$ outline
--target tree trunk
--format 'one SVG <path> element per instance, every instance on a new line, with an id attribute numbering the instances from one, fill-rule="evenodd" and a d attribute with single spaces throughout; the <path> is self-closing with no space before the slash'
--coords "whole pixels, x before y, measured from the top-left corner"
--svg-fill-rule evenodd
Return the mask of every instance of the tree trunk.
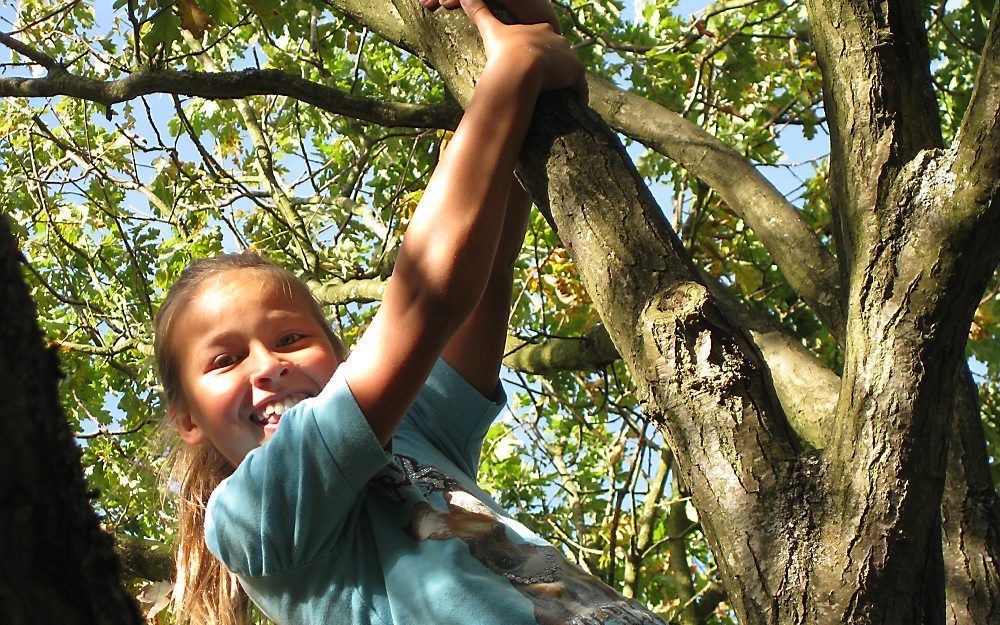
<path id="1" fill-rule="evenodd" d="M 968 294 L 980 290 L 997 259 L 949 252 L 985 249 L 989 235 L 959 227 L 933 228 L 944 198 L 915 182 L 947 171 L 953 162 L 934 153 L 917 160 L 900 183 L 873 187 L 867 178 L 847 173 L 842 187 L 845 276 L 849 285 L 847 368 L 831 446 L 821 457 L 801 452 L 775 399 L 766 367 L 751 341 L 712 302 L 613 135 L 597 120 L 555 95 L 541 102 L 522 155 L 525 175 L 534 196 L 550 213 L 645 401 L 648 414 L 660 423 L 694 498 L 735 609 L 744 623 L 824 621 L 910 623 L 921 617 L 929 547 L 936 536 L 944 474 L 945 416 L 951 413 L 950 374 L 958 362 L 973 303 Z M 459 101 L 467 100 L 471 87 L 469 64 L 461 56 L 461 37 L 454 20 L 431 20 L 403 2 L 396 2 L 398 36 L 439 70 Z M 879 180 L 892 181 L 922 147 L 935 145 L 937 135 L 890 124 L 874 134 L 842 135 L 841 159 L 865 156 Z M 853 101 L 835 83 L 838 111 L 857 110 L 879 123 L 878 107 L 899 106 L 900 119 L 927 117 L 920 75 L 887 99 Z M 890 49 L 877 37 L 859 40 L 890 69 L 922 54 L 922 30 L 910 22 L 893 24 L 910 51 Z M 865 78 L 862 64 L 844 64 L 844 83 L 891 85 L 881 74 Z M 896 137 L 902 149 L 883 153 L 879 137 Z M 988 222 L 996 215 L 989 201 L 976 215 Z M 905 576 L 918 582 L 910 587 L 898 587 Z"/>
<path id="2" fill-rule="evenodd" d="M 925 601 L 939 565 L 926 555 L 939 544 L 940 510 L 944 481 L 947 426 L 952 410 L 952 374 L 959 363 L 973 308 L 998 259 L 996 185 L 989 176 L 953 184 L 959 203 L 947 203 L 955 154 L 923 149 L 939 144 L 937 131 L 908 127 L 933 117 L 926 101 L 926 46 L 918 12 L 889 3 L 850 13 L 844 6 L 816 4 L 818 19 L 851 27 L 852 45 L 837 46 L 835 25 L 818 31 L 829 38 L 825 63 L 844 75 L 832 82 L 835 148 L 841 256 L 846 298 L 845 371 L 829 444 L 821 453 L 803 451 L 779 404 L 768 368 L 746 329 L 717 306 L 613 133 L 597 117 L 564 95 L 543 96 L 521 155 L 522 173 L 537 203 L 549 213 L 638 388 L 646 413 L 658 424 L 673 451 L 715 555 L 731 603 L 742 623 L 943 623 L 939 591 Z M 430 15 L 408 0 L 394 0 L 388 10 L 360 1 L 330 1 L 386 38 L 419 55 L 437 69 L 458 101 L 467 103 L 480 62 L 472 29 L 459 15 Z M 891 72 L 910 66 L 905 82 L 894 83 Z M 995 164 L 989 156 L 973 164 L 974 172 Z M 829 62 L 838 54 L 860 54 L 837 65 Z M 889 21 L 869 33 L 866 19 Z M 844 91 L 868 85 L 874 93 Z"/>
<path id="3" fill-rule="evenodd" d="M 144 622 L 135 602 L 123 589 L 111 537 L 101 530 L 86 490 L 79 452 L 59 402 L 57 383 L 60 376 L 55 352 L 45 347 L 35 319 L 35 310 L 20 273 L 20 256 L 5 217 L 0 216 L 0 279 L 4 304 L 0 318 L 0 388 L 4 388 L 4 434 L 0 439 L 0 516 L 0 551 L 3 561 L 3 579 L 0 585 L 0 621 L 10 625 L 62 623 L 137 624 Z"/>
<path id="4" fill-rule="evenodd" d="M 949 447 L 947 477 L 942 505 L 942 544 L 945 586 L 947 595 L 946 622 L 950 625 L 983 625 L 1000 622 L 1000 514 L 995 487 L 989 469 L 978 400 L 978 390 L 967 368 L 963 365 L 958 371 L 955 382 L 956 392 Z"/>

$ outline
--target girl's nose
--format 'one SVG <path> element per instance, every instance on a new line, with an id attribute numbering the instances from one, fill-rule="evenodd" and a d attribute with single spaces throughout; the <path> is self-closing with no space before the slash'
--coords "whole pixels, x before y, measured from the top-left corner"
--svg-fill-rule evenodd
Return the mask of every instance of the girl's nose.
<path id="1" fill-rule="evenodd" d="M 272 384 L 280 378 L 285 376 L 289 373 L 289 368 L 287 364 L 276 357 L 276 355 L 267 350 L 262 350 L 257 356 L 251 379 L 251 383 L 254 387 L 265 388 Z"/>

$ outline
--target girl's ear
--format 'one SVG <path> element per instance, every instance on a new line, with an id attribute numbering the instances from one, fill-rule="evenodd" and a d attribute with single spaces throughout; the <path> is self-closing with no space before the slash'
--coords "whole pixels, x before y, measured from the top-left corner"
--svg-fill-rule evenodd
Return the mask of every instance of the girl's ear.
<path id="1" fill-rule="evenodd" d="M 202 443 L 204 439 L 204 434 L 189 411 L 183 406 L 171 404 L 168 409 L 171 420 L 175 425 L 178 431 L 180 437 L 185 443 L 193 445 Z"/>

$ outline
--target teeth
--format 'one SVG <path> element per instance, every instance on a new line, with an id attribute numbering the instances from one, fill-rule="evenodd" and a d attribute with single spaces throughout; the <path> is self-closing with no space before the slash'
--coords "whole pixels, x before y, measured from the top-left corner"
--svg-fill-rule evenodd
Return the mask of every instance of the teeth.
<path id="1" fill-rule="evenodd" d="M 252 413 L 250 418 L 256 423 L 262 425 L 267 423 L 271 417 L 280 417 L 284 413 L 307 397 L 305 393 L 297 393 L 264 405 L 259 410 Z"/>

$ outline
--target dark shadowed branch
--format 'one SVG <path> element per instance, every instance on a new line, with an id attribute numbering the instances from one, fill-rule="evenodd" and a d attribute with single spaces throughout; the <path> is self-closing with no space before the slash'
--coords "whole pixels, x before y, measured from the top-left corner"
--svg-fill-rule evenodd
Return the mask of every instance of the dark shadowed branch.
<path id="1" fill-rule="evenodd" d="M 152 540 L 139 538 L 125 534 L 120 533 L 114 535 L 115 547 L 122 564 L 123 574 L 126 579 L 134 579 L 139 578 L 152 581 L 172 580 L 175 573 L 175 565 L 172 550 L 168 545 Z"/>
<path id="2" fill-rule="evenodd" d="M 75 445 L 58 396 L 59 365 L 54 351 L 44 348 L 43 338 L 35 320 L 35 309 L 21 276 L 20 254 L 5 217 L 0 216 L 0 277 L 5 305 L 0 313 L 0 380 L 6 390 L 4 418 L 8 427 L 0 445 L 0 468 L 6 476 L 0 488 L 0 527 L 0 550 L 4 555 L 4 582 L 0 587 L 0 612 L 5 623 L 53 622 L 136 623 L 144 622 L 134 602 L 121 586 L 118 562 L 109 537 L 99 529 L 98 519 L 91 506 L 81 464 L 79 448 Z"/>

